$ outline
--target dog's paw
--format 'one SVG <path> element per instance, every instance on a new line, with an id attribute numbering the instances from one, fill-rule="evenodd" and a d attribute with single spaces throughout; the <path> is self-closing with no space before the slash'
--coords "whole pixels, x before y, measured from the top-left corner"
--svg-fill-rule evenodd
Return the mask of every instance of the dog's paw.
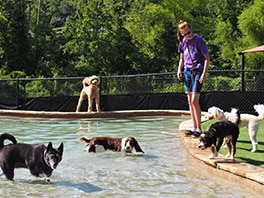
<path id="1" fill-rule="evenodd" d="M 231 156 L 227 159 L 234 160 L 234 156 Z"/>
<path id="2" fill-rule="evenodd" d="M 51 179 L 50 178 L 46 178 L 46 182 L 50 183 L 51 181 Z"/>
<path id="3" fill-rule="evenodd" d="M 207 158 L 212 159 L 216 158 L 215 157 L 215 156 L 216 155 L 212 154 Z"/>
<path id="4" fill-rule="evenodd" d="M 225 158 L 232 160 L 234 160 L 234 156 L 231 154 L 229 153 L 225 155 Z"/>
<path id="5" fill-rule="evenodd" d="M 218 152 L 215 152 L 208 157 L 210 159 L 216 158 L 218 156 Z"/>
<path id="6" fill-rule="evenodd" d="M 231 156 L 231 154 L 229 153 L 225 155 L 226 158 L 230 158 Z"/>
<path id="7" fill-rule="evenodd" d="M 254 143 L 251 149 L 250 148 L 251 152 L 256 152 L 257 150 L 257 142 L 255 145 Z"/>

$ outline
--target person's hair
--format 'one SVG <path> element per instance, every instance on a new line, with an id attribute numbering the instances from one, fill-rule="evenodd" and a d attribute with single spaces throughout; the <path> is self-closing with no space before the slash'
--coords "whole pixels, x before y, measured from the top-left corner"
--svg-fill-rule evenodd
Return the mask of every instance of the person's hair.
<path id="1" fill-rule="evenodd" d="M 191 27 L 188 22 L 181 20 L 180 20 L 178 24 L 178 28 L 177 37 L 180 42 L 182 42 L 182 41 L 184 37 L 183 35 L 182 37 L 182 33 L 181 35 L 180 30 L 184 29 L 185 27 L 186 29 L 186 26 L 190 28 L 191 30 Z"/>

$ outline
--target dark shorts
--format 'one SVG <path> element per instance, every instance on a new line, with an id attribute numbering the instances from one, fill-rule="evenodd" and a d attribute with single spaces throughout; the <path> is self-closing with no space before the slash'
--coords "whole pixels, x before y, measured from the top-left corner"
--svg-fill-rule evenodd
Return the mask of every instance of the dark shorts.
<path id="1" fill-rule="evenodd" d="M 185 92 L 188 93 L 201 93 L 202 85 L 204 85 L 200 83 L 199 80 L 202 74 L 203 70 L 201 69 L 196 69 L 192 71 L 190 70 L 186 70 L 185 68 L 184 73 L 185 88 Z"/>

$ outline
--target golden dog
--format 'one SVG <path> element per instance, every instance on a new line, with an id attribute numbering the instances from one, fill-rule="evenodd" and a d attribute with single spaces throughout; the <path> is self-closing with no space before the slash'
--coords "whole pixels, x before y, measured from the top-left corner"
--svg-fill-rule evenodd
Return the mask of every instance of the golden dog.
<path id="1" fill-rule="evenodd" d="M 81 106 L 85 98 L 88 97 L 88 113 L 91 113 L 92 111 L 93 100 L 95 100 L 97 113 L 98 112 L 101 112 L 100 106 L 99 95 L 99 90 L 98 86 L 100 83 L 100 78 L 97 76 L 94 75 L 89 77 L 84 78 L 82 82 L 83 86 L 78 103 L 76 110 L 76 112 L 80 112 Z"/>

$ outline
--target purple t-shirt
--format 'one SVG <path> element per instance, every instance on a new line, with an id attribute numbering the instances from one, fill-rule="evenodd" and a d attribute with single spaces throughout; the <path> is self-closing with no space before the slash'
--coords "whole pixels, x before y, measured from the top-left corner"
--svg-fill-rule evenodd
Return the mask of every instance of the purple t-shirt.
<path id="1" fill-rule="evenodd" d="M 188 69 L 192 69 L 193 68 L 192 61 L 194 64 L 194 68 L 197 69 L 201 69 L 204 67 L 204 63 L 205 59 L 203 55 L 204 54 L 208 54 L 208 50 L 205 43 L 202 38 L 199 35 L 195 34 L 194 38 L 191 40 L 184 38 L 182 42 L 179 43 L 178 49 L 178 53 L 183 53 L 184 55 L 184 67 Z M 187 46 L 189 47 L 189 52 L 187 47 Z M 190 56 L 191 54 L 191 58 Z"/>

